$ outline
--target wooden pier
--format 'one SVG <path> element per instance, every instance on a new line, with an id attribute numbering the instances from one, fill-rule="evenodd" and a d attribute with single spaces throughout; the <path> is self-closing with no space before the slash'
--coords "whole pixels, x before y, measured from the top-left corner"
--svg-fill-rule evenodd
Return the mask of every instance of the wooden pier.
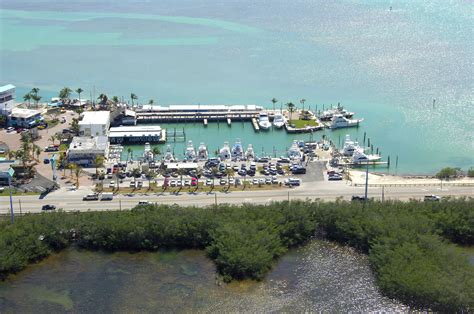
<path id="1" fill-rule="evenodd" d="M 255 131 L 259 131 L 260 129 L 259 125 L 258 124 L 257 120 L 255 117 L 251 119 L 252 123 L 253 126 Z"/>

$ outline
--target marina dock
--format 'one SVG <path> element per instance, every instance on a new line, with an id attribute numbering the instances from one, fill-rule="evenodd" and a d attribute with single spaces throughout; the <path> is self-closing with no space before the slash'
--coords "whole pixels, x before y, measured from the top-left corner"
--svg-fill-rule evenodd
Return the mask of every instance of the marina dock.
<path id="1" fill-rule="evenodd" d="M 254 127 L 255 131 L 259 131 L 260 129 L 259 125 L 258 124 L 257 120 L 255 117 L 251 119 L 253 127 Z"/>

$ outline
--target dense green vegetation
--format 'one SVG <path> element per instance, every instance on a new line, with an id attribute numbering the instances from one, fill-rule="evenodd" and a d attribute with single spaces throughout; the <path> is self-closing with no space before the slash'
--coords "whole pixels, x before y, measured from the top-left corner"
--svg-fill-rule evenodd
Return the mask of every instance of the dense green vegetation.
<path id="1" fill-rule="evenodd" d="M 37 215 L 27 215 L 17 219 L 13 226 L 4 221 L 0 225 L 0 276 L 5 277 L 24 268 L 27 264 L 43 258 L 52 252 L 73 245 L 83 248 L 112 251 L 121 250 L 154 250 L 170 248 L 194 248 L 205 249 L 216 264 L 219 272 L 225 281 L 245 278 L 262 279 L 277 257 L 285 253 L 288 248 L 301 244 L 314 236 L 323 236 L 339 243 L 349 245 L 367 254 L 377 277 L 379 286 L 385 294 L 416 307 L 445 311 L 474 310 L 474 268 L 456 245 L 472 246 L 474 242 L 474 198 L 427 203 L 417 202 L 370 202 L 366 204 L 342 202 L 289 202 L 275 203 L 267 206 L 245 205 L 240 207 L 223 205 L 205 208 L 186 208 L 175 206 L 141 206 L 131 211 L 68 213 L 48 213 Z"/>

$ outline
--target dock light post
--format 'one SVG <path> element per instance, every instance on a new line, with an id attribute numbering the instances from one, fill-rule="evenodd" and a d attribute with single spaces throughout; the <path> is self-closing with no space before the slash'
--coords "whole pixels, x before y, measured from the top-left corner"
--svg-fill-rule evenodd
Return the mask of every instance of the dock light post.
<path id="1" fill-rule="evenodd" d="M 13 168 L 10 167 L 8 171 L 8 177 L 9 191 L 10 205 L 11 223 L 12 225 L 14 222 L 14 212 L 13 207 L 12 192 L 12 188 L 11 183 L 14 173 L 15 172 Z"/>

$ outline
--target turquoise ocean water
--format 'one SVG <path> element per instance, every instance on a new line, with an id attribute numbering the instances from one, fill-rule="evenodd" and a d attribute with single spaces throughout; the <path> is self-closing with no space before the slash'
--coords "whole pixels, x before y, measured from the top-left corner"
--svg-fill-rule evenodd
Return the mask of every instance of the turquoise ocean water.
<path id="1" fill-rule="evenodd" d="M 399 156 L 398 173 L 431 173 L 444 166 L 456 166 L 466 169 L 474 165 L 474 140 L 473 67 L 474 43 L 473 2 L 465 0 L 380 0 L 364 1 L 360 0 L 230 1 L 188 0 L 180 1 L 110 0 L 52 0 L 3 0 L 0 6 L 0 84 L 12 83 L 17 86 L 19 98 L 33 87 L 39 87 L 44 100 L 54 96 L 63 86 L 84 88 L 83 97 L 104 93 L 128 99 L 131 92 L 137 94 L 140 102 L 146 103 L 150 98 L 159 104 L 247 104 L 251 103 L 271 107 L 270 99 L 274 97 L 285 103 L 305 98 L 312 109 L 340 102 L 366 120 L 359 129 L 325 132 L 336 142 L 348 132 L 361 140 L 365 131 L 384 156 Z M 253 143 L 257 152 L 273 153 L 273 147 L 280 152 L 291 144 L 291 138 L 307 139 L 309 135 L 291 136 L 277 130 L 256 135 L 249 124 L 234 123 L 232 127 L 214 124 L 205 129 L 199 124 L 186 124 L 187 138 L 196 143 L 205 142 L 213 151 L 225 141 L 233 142 L 240 137 L 244 144 Z M 175 152 L 182 152 L 184 144 L 176 144 Z"/>

